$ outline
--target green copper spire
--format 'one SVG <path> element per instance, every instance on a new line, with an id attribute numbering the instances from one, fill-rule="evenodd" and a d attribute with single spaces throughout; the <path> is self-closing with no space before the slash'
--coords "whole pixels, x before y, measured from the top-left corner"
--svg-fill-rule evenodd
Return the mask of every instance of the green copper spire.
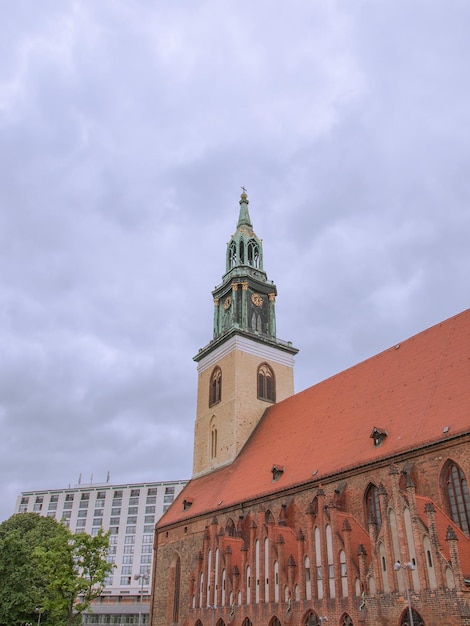
<path id="1" fill-rule="evenodd" d="M 213 339 L 211 343 L 199 352 L 196 358 L 198 360 L 228 338 L 238 335 L 292 354 L 298 351 L 288 342 L 284 342 L 276 338 L 276 327 L 275 304 L 277 292 L 275 284 L 268 279 L 263 267 L 263 249 L 262 242 L 254 232 L 248 209 L 249 201 L 244 187 L 239 201 L 240 209 L 236 230 L 227 244 L 226 257 L 226 270 L 221 283 L 212 293 L 214 300 L 214 316 Z"/>
<path id="2" fill-rule="evenodd" d="M 249 201 L 244 187 L 240 200 L 240 211 L 237 225 L 237 229 L 227 246 L 226 269 L 227 273 L 243 266 L 245 267 L 244 272 L 250 267 L 256 270 L 263 271 L 263 261 L 262 242 L 256 235 L 253 230 L 248 208 Z"/>

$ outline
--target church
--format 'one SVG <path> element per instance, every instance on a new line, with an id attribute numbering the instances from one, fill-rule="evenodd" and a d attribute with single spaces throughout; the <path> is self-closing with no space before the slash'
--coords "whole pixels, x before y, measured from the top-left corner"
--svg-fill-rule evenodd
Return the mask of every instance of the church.
<path id="1" fill-rule="evenodd" d="M 294 394 L 294 362 L 297 348 L 276 336 L 276 287 L 264 271 L 262 242 L 253 231 L 245 190 L 241 195 L 238 224 L 227 246 L 223 281 L 214 291 L 213 338 L 196 356 L 198 385 L 192 478 L 156 526 L 150 626 L 376 626 L 470 626 L 470 444 L 470 309 L 465 311 L 299 393 Z"/>

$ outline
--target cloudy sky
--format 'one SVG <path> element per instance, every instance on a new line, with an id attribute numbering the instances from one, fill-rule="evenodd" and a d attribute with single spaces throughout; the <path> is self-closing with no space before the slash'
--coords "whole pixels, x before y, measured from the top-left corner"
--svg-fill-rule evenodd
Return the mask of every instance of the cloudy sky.
<path id="1" fill-rule="evenodd" d="M 263 240 L 265 269 L 278 288 L 277 335 L 300 348 L 296 363 L 296 390 L 301 390 L 469 307 L 470 245 L 470 4 L 465 1 L 400 0 L 182 1 L 144 0 L 0 0 L 0 521 L 13 513 L 16 496 L 23 490 L 67 487 L 78 482 L 104 482 L 109 469 L 112 483 L 183 479 L 191 475 L 197 375 L 192 357 L 212 338 L 212 292 L 225 270 L 225 245 L 236 227 L 241 185 L 247 186 L 254 230 Z"/>

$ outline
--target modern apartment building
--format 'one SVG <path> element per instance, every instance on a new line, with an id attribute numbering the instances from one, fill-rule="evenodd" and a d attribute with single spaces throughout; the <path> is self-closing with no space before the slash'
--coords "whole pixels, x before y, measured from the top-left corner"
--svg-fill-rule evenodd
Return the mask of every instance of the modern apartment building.
<path id="1" fill-rule="evenodd" d="M 81 484 L 64 489 L 43 490 L 23 492 L 17 499 L 15 513 L 34 512 L 54 518 L 70 527 L 73 532 L 86 532 L 95 536 L 101 527 L 110 531 L 110 543 L 108 560 L 116 565 L 113 574 L 106 580 L 106 587 L 101 596 L 94 604 L 92 612 L 84 615 L 84 624 L 138 624 L 143 626 L 148 623 L 149 601 L 151 582 L 154 531 L 155 523 L 168 508 L 188 481 L 173 481 L 132 484 L 112 485 L 108 483 L 94 484 Z"/>

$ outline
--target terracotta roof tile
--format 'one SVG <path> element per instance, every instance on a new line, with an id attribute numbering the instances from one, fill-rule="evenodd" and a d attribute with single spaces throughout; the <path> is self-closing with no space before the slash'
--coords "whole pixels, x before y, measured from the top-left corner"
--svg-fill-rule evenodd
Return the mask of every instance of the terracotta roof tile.
<path id="1" fill-rule="evenodd" d="M 315 482 L 333 473 L 444 439 L 448 436 L 468 432 L 470 422 L 470 309 L 273 406 L 266 412 L 237 458 L 231 465 L 190 481 L 160 522 L 159 526 L 175 523 L 183 519 L 210 512 L 226 506 L 275 492 L 311 480 L 315 470 Z M 388 433 L 381 445 L 375 446 L 370 436 L 375 426 Z M 273 482 L 271 470 L 274 463 L 283 465 L 285 470 L 278 482 Z M 190 497 L 194 504 L 183 512 L 182 500 Z M 444 426 L 450 428 L 447 435 L 443 433 Z"/>

